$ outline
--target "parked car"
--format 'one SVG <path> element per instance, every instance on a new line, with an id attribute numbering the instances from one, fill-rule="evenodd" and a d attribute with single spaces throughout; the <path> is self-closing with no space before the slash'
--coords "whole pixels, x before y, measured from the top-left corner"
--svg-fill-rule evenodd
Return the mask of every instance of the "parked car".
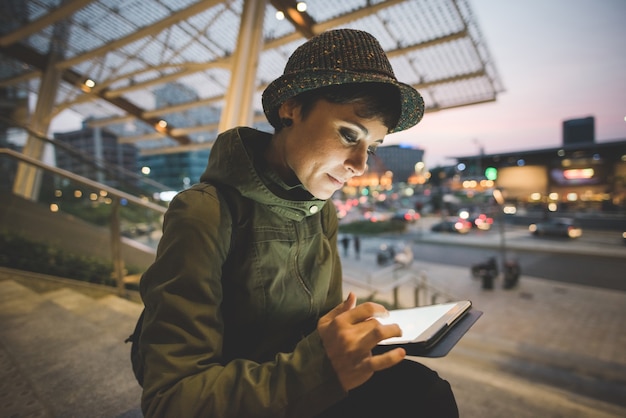
<path id="1" fill-rule="evenodd" d="M 555 218 L 535 223 L 529 225 L 529 231 L 536 236 L 556 236 L 572 238 L 579 238 L 582 234 L 582 229 L 573 219 L 565 218 Z"/>
<path id="2" fill-rule="evenodd" d="M 471 223 L 466 220 L 460 219 L 447 219 L 449 220 L 444 220 L 435 224 L 431 226 L 431 231 L 436 232 L 449 232 L 456 233 L 465 234 L 469 232 L 471 228 Z"/>

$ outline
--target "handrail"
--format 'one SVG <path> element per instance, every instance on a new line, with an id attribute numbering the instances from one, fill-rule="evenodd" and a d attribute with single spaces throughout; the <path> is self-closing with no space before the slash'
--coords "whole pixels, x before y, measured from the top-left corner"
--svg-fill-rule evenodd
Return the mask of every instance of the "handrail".
<path id="1" fill-rule="evenodd" d="M 33 137 L 53 146 L 55 150 L 60 149 L 78 159 L 82 162 L 92 167 L 97 170 L 102 171 L 108 174 L 121 173 L 126 177 L 130 177 L 156 189 L 162 191 L 169 191 L 170 188 L 152 179 L 144 177 L 123 167 L 117 166 L 114 171 L 111 167 L 106 167 L 106 161 L 94 157 L 74 148 L 68 144 L 58 140 L 50 138 L 36 132 L 26 125 L 17 122 L 13 120 L 0 115 L 0 121 L 10 126 L 23 130 Z"/>
<path id="2" fill-rule="evenodd" d="M 365 275 L 366 280 L 363 280 L 363 275 L 359 274 L 360 279 L 355 278 L 349 270 L 344 270 L 344 274 L 343 281 L 349 285 L 359 287 L 369 292 L 368 299 L 372 299 L 376 294 L 392 292 L 393 298 L 392 306 L 396 309 L 400 308 L 399 295 L 400 287 L 406 285 L 413 286 L 414 292 L 414 306 L 422 306 L 421 300 L 426 304 L 435 304 L 440 298 L 446 302 L 458 300 L 456 297 L 441 289 L 429 283 L 426 273 L 422 270 L 416 271 L 408 265 L 404 265 L 396 263 Z M 376 280 L 372 279 L 376 276 Z"/>
<path id="3" fill-rule="evenodd" d="M 118 290 L 120 296 L 126 296 L 126 290 L 124 284 L 124 261 L 121 252 L 121 227 L 119 211 L 121 201 L 124 200 L 150 210 L 157 212 L 164 215 L 168 208 L 156 204 L 112 187 L 92 180 L 63 169 L 49 165 L 38 160 L 11 149 L 5 148 L 0 148 L 0 155 L 3 154 L 27 164 L 32 165 L 46 171 L 73 181 L 82 185 L 106 192 L 108 197 L 112 199 L 111 211 L 110 236 L 110 245 L 114 268 L 114 274 Z"/>
<path id="4" fill-rule="evenodd" d="M 18 160 L 35 166 L 44 170 L 61 176 L 77 182 L 86 186 L 105 191 L 109 194 L 121 199 L 125 199 L 130 202 L 141 206 L 148 209 L 154 210 L 162 214 L 166 212 L 167 208 L 153 203 L 109 186 L 84 177 L 63 169 L 46 164 L 38 160 L 8 148 L 0 148 L 0 154 L 6 154 Z"/>

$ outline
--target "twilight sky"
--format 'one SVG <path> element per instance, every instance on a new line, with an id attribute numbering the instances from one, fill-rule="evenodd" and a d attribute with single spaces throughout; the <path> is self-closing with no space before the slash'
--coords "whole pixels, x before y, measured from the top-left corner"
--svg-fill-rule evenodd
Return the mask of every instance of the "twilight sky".
<path id="1" fill-rule="evenodd" d="M 426 114 L 422 122 L 410 130 L 388 136 L 385 144 L 408 143 L 425 149 L 424 160 L 429 168 L 455 162 L 445 157 L 477 155 L 481 145 L 487 154 L 512 151 L 556 147 L 562 143 L 562 120 L 595 116 L 596 142 L 626 140 L 626 0 L 470 0 L 473 11 L 499 73 L 505 91 L 499 94 L 495 102 L 475 105 Z"/>

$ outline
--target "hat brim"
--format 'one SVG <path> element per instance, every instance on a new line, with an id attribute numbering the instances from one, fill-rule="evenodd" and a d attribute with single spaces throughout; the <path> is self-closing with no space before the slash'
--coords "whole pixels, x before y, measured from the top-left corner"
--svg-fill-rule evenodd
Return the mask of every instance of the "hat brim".
<path id="1" fill-rule="evenodd" d="M 263 93 L 262 101 L 264 112 L 270 123 L 276 128 L 279 121 L 272 121 L 271 116 L 280 105 L 289 99 L 303 92 L 327 86 L 351 83 L 381 83 L 393 85 L 399 89 L 401 97 L 401 114 L 397 125 L 388 132 L 391 133 L 405 130 L 415 125 L 422 119 L 424 112 L 424 102 L 420 93 L 411 86 L 400 82 L 386 75 L 382 74 L 329 70 L 312 70 L 305 73 L 285 74 L 269 84 Z"/>

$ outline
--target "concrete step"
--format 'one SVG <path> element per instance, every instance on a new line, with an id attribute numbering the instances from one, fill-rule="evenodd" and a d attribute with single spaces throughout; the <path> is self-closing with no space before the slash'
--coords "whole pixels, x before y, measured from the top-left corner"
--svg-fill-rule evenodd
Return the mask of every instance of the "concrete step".
<path id="1" fill-rule="evenodd" d="M 418 361 L 436 370 L 451 383 L 456 395 L 462 417 L 494 417 L 513 416 L 517 418 L 529 418 L 549 416 L 615 418 L 626 416 L 626 374 L 623 366 L 583 356 L 572 357 L 572 355 L 530 346 L 522 346 L 475 333 L 468 333 L 446 357 L 435 359 L 413 358 Z M 577 368 L 572 368 L 571 364 L 577 364 Z"/>
<path id="2" fill-rule="evenodd" d="M 136 321 L 140 315 L 143 305 L 134 302 L 128 301 L 114 295 L 109 295 L 96 299 L 92 298 L 74 290 L 65 288 L 59 289 L 41 294 L 44 299 L 49 300 L 89 321 L 98 326 L 101 330 L 109 333 L 118 339 L 123 341 L 131 334 L 134 329 Z"/>
<path id="3" fill-rule="evenodd" d="M 546 384 L 566 390 L 572 393 L 619 405 L 626 406 L 626 365 L 604 360 L 586 355 L 569 353 L 537 346 L 501 340 L 487 335 L 475 334 L 468 334 L 460 343 L 454 355 L 458 357 L 464 357 L 473 364 L 482 363 L 488 363 L 503 371 L 519 376 L 534 382 L 540 381 Z"/>
<path id="4" fill-rule="evenodd" d="M 34 405 L 40 405 L 46 416 L 59 417 L 63 416 L 98 417 L 137 416 L 141 392 L 133 376 L 129 358 L 130 346 L 123 342 L 123 338 L 114 335 L 88 319 L 64 306 L 80 310 L 89 302 L 96 309 L 101 308 L 94 300 L 89 301 L 65 291 L 56 294 L 40 295 L 15 282 L 6 280 L 0 282 L 0 340 L 2 344 L 3 358 L 13 366 L 13 377 L 30 383 L 30 391 L 4 387 L 10 393 L 4 393 L 7 399 L 13 400 L 9 415 L 0 402 L 0 416 L 21 416 Z M 125 323 L 116 326 L 125 331 L 119 335 L 127 335 L 134 325 L 134 319 L 127 317 Z M 56 295 L 59 303 L 52 300 Z M 118 316 L 110 322 L 119 321 Z M 23 392 L 28 395 L 19 396 Z"/>

